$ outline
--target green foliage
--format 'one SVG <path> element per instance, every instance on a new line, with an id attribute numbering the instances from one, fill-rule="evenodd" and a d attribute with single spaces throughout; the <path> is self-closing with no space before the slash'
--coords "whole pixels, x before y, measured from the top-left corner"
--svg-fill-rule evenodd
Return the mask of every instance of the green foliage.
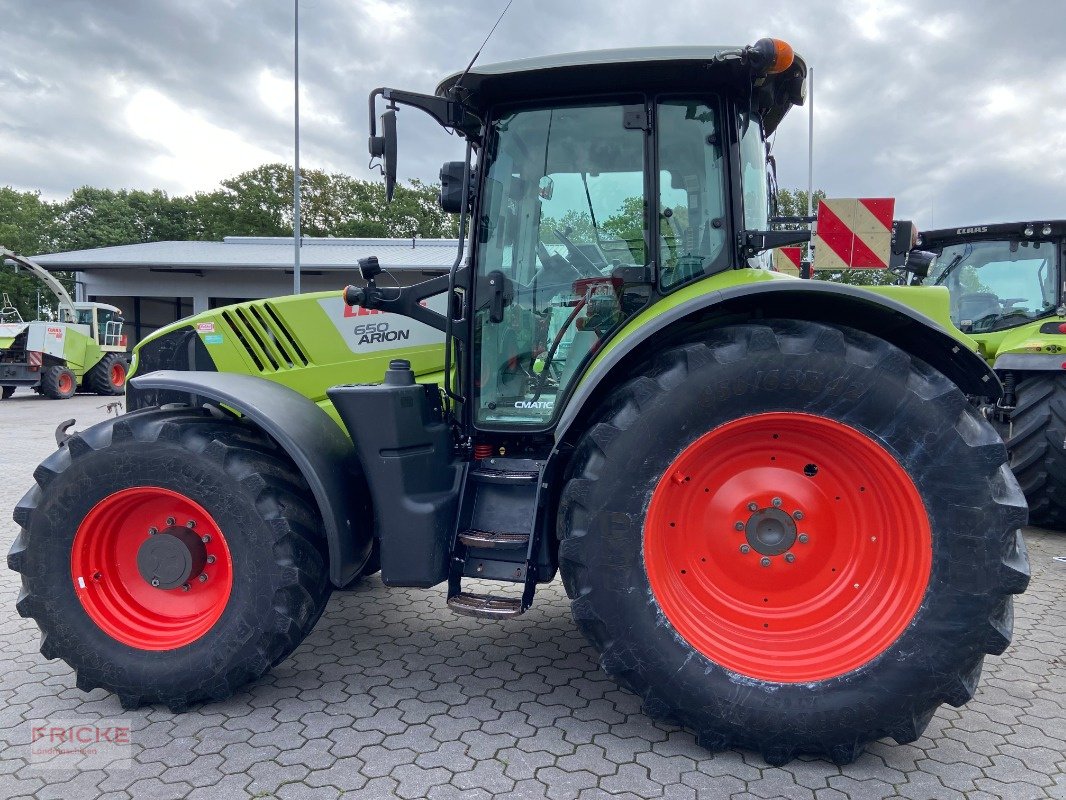
<path id="1" fill-rule="evenodd" d="M 202 240 L 218 241 L 227 236 L 293 236 L 293 167 L 282 164 L 266 164 L 222 181 L 218 190 L 173 198 L 163 191 L 119 190 L 81 187 L 60 203 L 43 202 L 39 194 L 0 186 L 0 245 L 24 255 L 160 241 Z M 442 211 L 436 201 L 439 188 L 416 180 L 397 186 L 392 204 L 385 204 L 384 183 L 318 170 L 301 170 L 301 232 L 313 237 L 455 237 L 458 232 L 458 218 Z M 35 317 L 39 282 L 6 266 L 0 270 L 0 291 L 7 292 L 25 320 Z M 56 274 L 73 295 L 73 276 L 67 272 Z M 48 307 L 55 303 L 50 291 L 42 290 L 42 300 Z"/>

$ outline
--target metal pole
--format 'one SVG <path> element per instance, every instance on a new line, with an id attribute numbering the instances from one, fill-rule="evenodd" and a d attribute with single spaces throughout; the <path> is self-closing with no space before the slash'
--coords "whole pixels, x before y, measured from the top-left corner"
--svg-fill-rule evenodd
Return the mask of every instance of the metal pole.
<path id="1" fill-rule="evenodd" d="M 808 70 L 808 175 L 807 218 L 813 217 L 813 173 L 814 105 L 814 83 L 813 76 L 814 70 L 812 66 Z M 809 277 L 813 278 L 814 274 L 815 248 L 814 236 L 817 229 L 816 222 L 811 224 L 811 238 L 808 248 L 808 259 L 809 263 L 808 272 Z"/>
<path id="2" fill-rule="evenodd" d="M 808 186 L 807 209 L 807 217 L 812 216 L 813 212 L 813 153 L 814 119 L 813 109 L 814 101 L 814 97 L 813 66 L 808 69 L 808 101 L 809 105 L 808 142 Z"/>
<path id="3" fill-rule="evenodd" d="M 299 0 L 294 0 L 294 133 L 295 144 L 294 175 L 294 263 L 293 294 L 301 294 L 301 228 L 300 205 L 300 163 L 299 159 L 300 147 L 299 102 Z"/>

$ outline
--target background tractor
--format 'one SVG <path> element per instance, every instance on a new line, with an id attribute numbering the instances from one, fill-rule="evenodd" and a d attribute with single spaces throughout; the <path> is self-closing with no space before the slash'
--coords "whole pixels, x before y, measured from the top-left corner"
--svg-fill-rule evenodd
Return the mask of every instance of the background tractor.
<path id="1" fill-rule="evenodd" d="M 121 311 L 116 307 L 100 303 L 77 303 L 72 300 L 63 285 L 42 267 L 30 259 L 0 248 L 0 256 L 7 263 L 32 273 L 54 293 L 58 301 L 58 319 L 26 322 L 5 295 L 0 313 L 0 387 L 3 399 L 9 398 L 18 387 L 28 387 L 50 399 L 67 399 L 80 390 L 106 395 L 121 395 L 125 389 L 128 361 Z"/>
<path id="2" fill-rule="evenodd" d="M 1066 303 L 1063 266 L 1066 256 L 1066 221 L 992 224 L 921 232 L 916 248 L 936 255 L 929 269 L 910 270 L 909 283 L 946 287 L 950 293 L 950 321 L 975 344 L 978 352 L 993 366 L 1005 386 L 1002 398 L 982 406 L 984 412 L 1000 430 L 1006 442 L 1012 468 L 1027 498 L 1032 523 L 1061 531 L 1066 530 Z"/>
<path id="3" fill-rule="evenodd" d="M 70 436 L 35 472 L 36 483 L 14 510 L 21 531 L 8 557 L 24 583 L 17 609 L 42 627 L 42 654 L 69 662 L 82 689 L 107 688 L 127 706 L 160 702 L 174 709 L 229 695 L 285 658 L 316 624 L 330 593 L 379 568 L 385 586 L 446 587 L 448 607 L 493 623 L 525 612 L 540 586 L 561 573 L 577 624 L 610 674 L 641 698 L 648 714 L 687 725 L 707 748 L 751 747 L 777 765 L 804 751 L 850 762 L 871 739 L 915 740 L 941 703 L 964 704 L 973 694 L 985 654 L 1002 652 L 1011 638 L 1011 596 L 1028 585 L 1024 503 L 1001 440 L 974 402 L 1002 397 L 996 374 L 961 335 L 902 302 L 947 320 L 949 295 L 943 288 L 890 287 L 882 292 L 784 277 L 768 270 L 770 249 L 808 236 L 770 226 L 766 142 L 790 108 L 803 102 L 806 66 L 785 43 L 765 38 L 751 47 L 682 47 L 590 52 L 466 69 L 425 94 L 382 88 L 371 93 L 370 155 L 380 160 L 389 195 L 396 183 L 397 111 L 418 108 L 465 141 L 465 157 L 442 168 L 441 207 L 460 216 L 460 246 L 449 273 L 406 288 L 394 288 L 375 257 L 361 259 L 362 286 L 219 308 L 160 329 L 136 348 L 126 414 Z M 471 578 L 498 586 L 488 594 L 470 591 Z"/>

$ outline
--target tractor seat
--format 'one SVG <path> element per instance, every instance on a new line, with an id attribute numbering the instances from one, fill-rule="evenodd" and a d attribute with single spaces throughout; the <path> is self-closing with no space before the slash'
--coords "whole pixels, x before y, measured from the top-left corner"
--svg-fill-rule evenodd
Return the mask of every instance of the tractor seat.
<path id="1" fill-rule="evenodd" d="M 1002 307 L 996 294 L 985 292 L 976 292 L 963 295 L 958 300 L 958 318 L 961 323 L 976 321 L 988 315 L 1001 313 Z"/>

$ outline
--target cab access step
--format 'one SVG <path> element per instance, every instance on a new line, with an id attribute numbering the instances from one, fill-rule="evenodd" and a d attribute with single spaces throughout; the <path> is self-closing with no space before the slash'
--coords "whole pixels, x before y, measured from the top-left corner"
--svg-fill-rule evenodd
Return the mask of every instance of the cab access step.
<path id="1" fill-rule="evenodd" d="M 539 575 L 538 562 L 546 559 L 541 557 L 536 513 L 544 463 L 528 459 L 509 459 L 500 457 L 476 460 L 468 471 L 462 495 L 457 533 L 452 547 L 447 605 L 456 613 L 477 617 L 497 619 L 521 615 L 531 605 Z M 520 585 L 521 593 L 479 594 L 462 591 L 461 582 L 464 577 Z"/>
<path id="2" fill-rule="evenodd" d="M 556 569 L 539 533 L 536 514 L 544 464 L 538 460 L 488 457 L 472 461 L 457 448 L 454 434 L 445 417 L 440 390 L 435 384 L 418 384 L 407 360 L 391 361 L 382 384 L 336 386 L 327 392 L 351 435 L 361 464 L 373 466 L 364 473 L 372 496 L 391 499 L 374 507 L 374 525 L 379 534 L 382 580 L 386 585 L 428 588 L 448 580 L 448 606 L 458 613 L 487 618 L 518 616 L 531 605 L 537 582 L 551 580 Z M 511 584 L 512 592 L 488 595 L 462 592 L 462 578 L 473 578 Z"/>

